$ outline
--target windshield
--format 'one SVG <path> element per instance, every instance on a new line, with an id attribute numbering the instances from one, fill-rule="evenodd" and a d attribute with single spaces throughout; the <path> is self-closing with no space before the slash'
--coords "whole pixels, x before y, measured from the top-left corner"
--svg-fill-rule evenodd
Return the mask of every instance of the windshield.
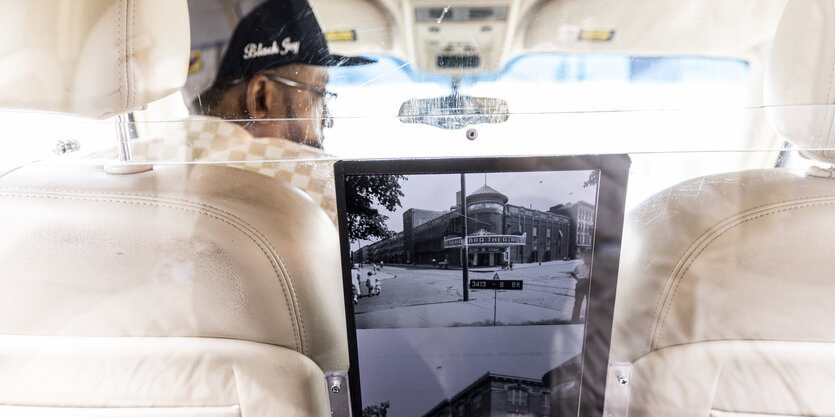
<path id="1" fill-rule="evenodd" d="M 329 134 L 326 149 L 337 155 L 354 158 L 371 156 L 382 157 L 467 155 L 474 152 L 496 155 L 519 154 L 558 154 L 685 150 L 744 147 L 745 126 L 738 123 L 739 114 L 727 114 L 743 111 L 749 99 L 747 63 L 738 60 L 684 57 L 660 57 L 650 58 L 605 54 L 532 54 L 513 59 L 501 72 L 461 77 L 416 74 L 410 65 L 388 57 L 374 56 L 379 62 L 364 67 L 342 68 L 331 71 L 333 89 L 341 94 L 332 106 L 338 122 Z M 473 126 L 480 132 L 478 143 L 467 141 L 463 130 L 446 131 L 424 126 L 404 125 L 396 116 L 401 103 L 414 98 L 434 98 L 454 93 L 465 95 L 499 98 L 507 101 L 510 116 L 506 124 Z M 507 148 L 505 137 L 514 136 L 514 148 Z M 711 123 L 695 123 L 699 118 L 710 118 Z M 359 126 L 359 118 L 367 126 Z"/>

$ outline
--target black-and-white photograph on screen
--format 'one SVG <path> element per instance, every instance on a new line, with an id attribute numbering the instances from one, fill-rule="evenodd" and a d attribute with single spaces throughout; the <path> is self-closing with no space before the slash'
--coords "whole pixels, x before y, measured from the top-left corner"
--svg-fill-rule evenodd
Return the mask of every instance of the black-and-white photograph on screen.
<path id="1" fill-rule="evenodd" d="M 368 417 L 398 417 L 577 416 L 581 408 L 587 416 L 601 416 L 600 403 L 582 399 L 580 392 L 603 392 L 618 261 L 628 160 L 625 156 L 562 157 L 412 161 L 353 161 L 336 164 L 347 316 L 352 347 L 351 362 L 352 406 L 355 413 Z"/>
<path id="2" fill-rule="evenodd" d="M 459 174 L 381 175 L 377 174 L 349 176 L 345 181 L 348 231 L 351 249 L 353 301 L 357 329 L 458 327 L 466 326 L 548 325 L 582 323 L 588 286 L 594 226 L 598 170 L 570 171 L 498 172 Z"/>

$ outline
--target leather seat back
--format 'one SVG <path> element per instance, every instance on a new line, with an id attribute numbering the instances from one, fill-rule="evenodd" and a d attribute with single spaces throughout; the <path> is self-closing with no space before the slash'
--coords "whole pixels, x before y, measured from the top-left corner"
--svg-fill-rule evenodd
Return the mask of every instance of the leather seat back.
<path id="1" fill-rule="evenodd" d="M 835 255 L 835 181 L 812 172 L 804 177 L 780 168 L 738 172 L 693 179 L 656 194 L 633 211 L 626 222 L 610 361 L 633 363 L 629 416 L 715 416 L 746 415 L 803 416 L 835 414 L 835 400 L 827 390 L 835 381 L 835 331 L 827 319 L 835 312 L 831 302 L 832 260 Z M 776 36 L 765 86 L 769 115 L 777 133 L 804 149 L 804 154 L 831 163 L 835 86 L 831 81 L 835 68 L 835 4 L 832 0 L 792 1 L 788 4 Z"/>
<path id="2" fill-rule="evenodd" d="M 209 164 L 158 165 L 149 171 L 126 175 L 109 175 L 100 166 L 31 164 L 0 176 L 0 365 L 0 414 L 20 415 L 297 416 L 330 416 L 325 373 L 348 370 L 347 342 L 337 234 L 332 222 L 308 196 L 290 184 L 251 171 Z M 179 89 L 184 84 L 189 52 L 188 13 L 185 0 L 22 0 L 0 2 L 0 108 L 39 110 L 102 118 L 136 110 Z"/>

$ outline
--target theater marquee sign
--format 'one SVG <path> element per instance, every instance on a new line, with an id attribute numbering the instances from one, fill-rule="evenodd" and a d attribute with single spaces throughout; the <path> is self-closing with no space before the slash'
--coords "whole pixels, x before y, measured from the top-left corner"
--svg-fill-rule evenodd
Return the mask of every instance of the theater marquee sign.
<path id="1" fill-rule="evenodd" d="M 526 242 L 526 235 L 473 235 L 467 237 L 467 244 L 470 248 L 491 247 L 525 246 Z M 444 249 L 458 248 L 462 247 L 462 237 L 449 237 L 444 239 Z"/>

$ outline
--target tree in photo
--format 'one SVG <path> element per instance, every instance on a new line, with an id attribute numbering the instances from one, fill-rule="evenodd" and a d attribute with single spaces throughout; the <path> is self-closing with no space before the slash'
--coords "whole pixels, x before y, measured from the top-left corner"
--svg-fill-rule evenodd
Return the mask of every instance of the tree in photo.
<path id="1" fill-rule="evenodd" d="M 400 197 L 404 196 L 401 190 L 400 180 L 407 180 L 404 175 L 358 175 L 346 177 L 345 185 L 347 223 L 349 240 L 353 241 L 375 237 L 382 239 L 393 235 L 384 222 L 389 218 L 379 212 L 375 205 L 383 206 L 386 210 L 392 211 L 401 206 Z"/>
<path id="2" fill-rule="evenodd" d="M 389 400 L 376 405 L 372 405 L 364 408 L 363 411 L 363 417 L 387 417 L 387 411 L 390 406 Z"/>
<path id="3" fill-rule="evenodd" d="M 595 171 L 590 172 L 588 180 L 583 183 L 583 187 L 586 188 L 597 185 L 599 181 L 599 171 L 597 170 L 593 170 Z"/>

